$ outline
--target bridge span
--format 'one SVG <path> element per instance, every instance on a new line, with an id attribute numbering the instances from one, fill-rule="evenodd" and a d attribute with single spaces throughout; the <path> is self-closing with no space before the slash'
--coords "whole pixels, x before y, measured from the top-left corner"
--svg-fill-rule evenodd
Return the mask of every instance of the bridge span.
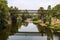
<path id="1" fill-rule="evenodd" d="M 44 31 L 43 33 L 37 32 L 17 32 L 17 33 L 13 35 L 15 36 L 37 36 L 46 35 Z"/>

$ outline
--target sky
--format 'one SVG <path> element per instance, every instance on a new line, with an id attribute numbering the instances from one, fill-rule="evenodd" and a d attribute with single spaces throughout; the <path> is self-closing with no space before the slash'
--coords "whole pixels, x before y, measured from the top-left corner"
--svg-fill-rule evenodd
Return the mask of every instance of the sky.
<path id="1" fill-rule="evenodd" d="M 47 9 L 48 5 L 52 5 L 50 6 L 53 7 L 57 5 L 58 4 L 60 4 L 60 0 L 7 0 L 9 8 L 11 6 L 15 7 L 15 5 L 18 9 L 23 10 L 27 9 L 28 10 L 37 10 L 41 7 L 44 7 L 44 9 Z"/>

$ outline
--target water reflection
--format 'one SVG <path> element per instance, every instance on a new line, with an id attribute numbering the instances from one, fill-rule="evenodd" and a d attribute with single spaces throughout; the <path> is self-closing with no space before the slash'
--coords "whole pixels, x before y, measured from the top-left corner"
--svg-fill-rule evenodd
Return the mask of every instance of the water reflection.
<path id="1" fill-rule="evenodd" d="M 39 32 L 36 25 L 30 22 L 30 24 L 29 22 L 27 26 L 22 25 L 21 28 L 18 29 L 19 32 Z"/>
<path id="2" fill-rule="evenodd" d="M 60 35 L 58 32 L 57 34 L 52 33 L 50 29 L 49 28 L 45 28 L 41 27 L 43 28 L 41 31 L 40 29 L 42 29 L 38 26 L 39 27 L 37 28 L 35 24 L 31 23 L 29 23 L 28 26 L 23 26 L 22 24 L 21 28 L 18 29 L 19 32 L 41 32 L 41 36 L 26 36 L 28 35 L 23 36 L 19 36 L 15 35 L 9 36 L 8 40 L 60 40 L 60 36 L 58 36 Z M 45 36 L 43 30 L 45 30 L 46 34 L 45 32 Z M 38 29 L 39 28 L 40 28 L 39 31 Z M 58 34 L 59 34 L 59 35 L 56 35 Z"/>
<path id="3" fill-rule="evenodd" d="M 41 34 L 40 36 L 27 36 L 25 35 L 25 36 L 17 36 L 17 35 L 11 35 L 9 36 L 8 28 L 7 30 L 5 29 L 5 30 L 0 31 L 0 40 L 60 40 L 60 33 L 56 33 L 55 34 L 51 32 L 51 30 L 48 28 L 47 27 L 44 27 L 44 28 L 42 27 L 42 28 L 39 27 L 41 25 L 36 25 L 30 22 L 30 23 L 28 23 L 28 26 L 24 26 L 22 25 L 21 28 L 18 29 L 19 32 L 40 32 Z M 44 36 L 44 32 L 46 32 Z M 39 29 L 38 28 L 39 28 Z M 41 29 L 41 30 L 40 29 Z M 7 31 L 7 32 L 6 31 Z M 9 37 L 8 36 L 9 36 Z M 7 39 L 8 38 L 8 39 Z"/>
<path id="4" fill-rule="evenodd" d="M 45 36 L 47 35 L 43 36 L 16 36 L 12 35 L 14 36 L 9 36 L 9 39 L 7 40 L 52 40 L 51 37 Z M 59 40 L 59 37 L 55 35 L 53 35 L 53 40 Z"/>
<path id="5" fill-rule="evenodd" d="M 14 36 L 10 37 L 10 39 L 8 40 L 46 40 L 46 36 Z"/>

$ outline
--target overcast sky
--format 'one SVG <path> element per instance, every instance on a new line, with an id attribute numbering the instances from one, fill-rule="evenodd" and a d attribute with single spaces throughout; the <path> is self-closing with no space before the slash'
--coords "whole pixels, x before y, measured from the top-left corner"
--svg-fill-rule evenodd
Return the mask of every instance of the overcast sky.
<path id="1" fill-rule="evenodd" d="M 44 7 L 44 9 L 47 9 L 48 5 L 51 5 L 53 7 L 58 4 L 60 4 L 60 0 L 7 0 L 8 2 L 8 6 L 10 7 L 11 6 L 15 6 L 19 8 L 20 9 L 24 10 L 25 9 L 32 10 L 36 10 L 40 8 L 40 7 Z"/>

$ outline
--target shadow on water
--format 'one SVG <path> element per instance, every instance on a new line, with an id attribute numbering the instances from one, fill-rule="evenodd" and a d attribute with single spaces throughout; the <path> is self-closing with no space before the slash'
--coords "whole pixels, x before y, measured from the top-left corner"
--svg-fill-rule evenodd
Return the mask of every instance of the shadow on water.
<path id="1" fill-rule="evenodd" d="M 38 40 L 42 39 L 40 37 L 44 37 L 45 38 L 44 36 L 44 33 L 48 37 L 45 40 L 55 40 L 56 39 L 57 40 L 56 38 L 54 39 L 55 36 L 58 36 L 58 40 L 60 40 L 60 33 L 56 33 L 54 34 L 51 29 L 49 28 L 49 25 L 46 26 L 42 26 L 40 24 L 36 24 L 37 25 L 37 28 L 39 32 L 38 33 L 40 33 L 42 35 L 38 36 L 39 37 Z M 17 30 L 18 30 L 18 27 L 17 27 L 18 24 L 16 22 L 13 21 L 13 24 L 11 28 L 10 31 L 8 31 L 9 29 L 6 29 L 0 32 L 0 34 L 1 36 L 0 36 L 1 40 L 5 40 L 6 39 L 7 40 L 8 37 L 9 36 L 11 37 L 11 35 L 14 36 L 14 38 L 10 40 L 13 40 L 14 39 L 14 40 L 17 40 L 17 39 L 15 39 L 15 38 L 18 38 L 16 37 L 18 35 L 14 36 L 18 32 Z M 34 37 L 37 37 L 37 36 L 34 36 L 33 38 L 32 36 L 30 36 L 29 37 L 25 35 L 25 37 L 30 38 L 29 40 L 32 40 Z M 24 22 L 24 24 L 22 24 L 26 26 L 29 24 Z M 22 36 L 19 36 L 19 38 Z M 1 37 L 3 37 L 2 39 Z M 25 39 L 25 38 L 22 38 Z M 14 19 L 16 21 L 16 20 Z M 9 34 L 9 33 L 11 33 Z M 54 35 L 56 35 L 54 36 Z M 32 37 L 32 39 L 31 38 Z M 19 40 L 21 40 L 19 39 Z M 20 23 L 21 23 L 21 22 Z M 16 23 L 16 24 L 15 24 Z M 8 40 L 9 40 L 9 39 Z M 27 40 L 28 40 L 28 39 Z"/>
<path id="2" fill-rule="evenodd" d="M 39 40 L 41 39 L 41 40 L 44 40 L 45 39 L 45 40 L 60 40 L 60 33 L 55 33 L 55 34 L 51 31 L 49 27 L 46 26 L 37 25 L 37 27 L 39 31 L 38 33 L 42 34 L 40 36 L 29 36 L 29 35 L 25 35 L 25 36 L 23 36 L 21 35 L 21 36 L 18 36 L 19 34 L 15 36 L 14 35 L 10 36 L 11 38 L 7 40 L 20 40 L 22 38 L 22 40 L 25 40 L 25 39 L 28 40 L 29 37 L 29 40 L 32 40 L 33 39 L 33 40 L 36 40 L 36 39 Z M 35 37 L 38 37 L 38 39 L 37 38 L 35 39 Z M 57 39 L 57 37 L 59 38 Z M 56 37 L 56 36 L 58 36 Z M 43 37 L 41 38 L 41 37 Z M 15 33 L 14 33 L 15 34 Z M 13 37 L 12 37 L 13 36 Z M 56 37 L 56 38 L 55 37 Z"/>
<path id="3" fill-rule="evenodd" d="M 44 37 L 45 38 L 44 34 L 47 36 L 45 40 L 54 40 L 54 38 L 55 36 L 58 36 L 58 40 L 60 40 L 60 33 L 56 33 L 54 34 L 51 29 L 48 27 L 49 25 L 48 26 L 42 26 L 38 24 L 34 24 L 37 25 L 37 28 L 39 32 L 38 33 L 42 34 L 40 36 L 33 36 L 33 37 L 31 36 L 30 37 L 27 36 L 25 36 L 26 38 L 30 38 L 29 40 L 31 39 L 31 37 L 32 37 L 32 40 L 34 37 L 38 37 L 38 40 L 42 39 L 40 37 Z M 11 37 L 11 35 L 8 34 L 11 32 L 12 36 L 16 37 L 17 38 L 16 36 L 18 36 L 16 35 L 16 36 L 14 36 L 18 32 L 16 31 L 17 30 L 16 28 L 13 29 L 12 27 L 12 32 L 11 31 L 9 32 L 9 29 L 5 29 L 0 32 L 0 38 L 1 38 L 1 40 L 7 40 L 8 39 L 9 40 L 8 38 L 9 35 Z M 11 40 L 15 39 L 14 40 L 18 40 L 14 38 L 13 39 L 11 38 Z M 28 24 L 25 23 L 24 26 L 25 24 L 28 25 Z M 18 37 L 21 38 L 21 36 Z M 54 36 L 54 35 L 56 35 Z M 57 40 L 56 38 L 55 38 Z M 2 37 L 3 37 L 3 38 Z M 20 40 L 20 39 L 19 40 Z"/>
<path id="4" fill-rule="evenodd" d="M 48 37 L 45 40 L 54 40 L 54 38 L 55 36 L 58 36 L 58 40 L 60 40 L 60 33 L 55 33 L 55 34 L 51 32 L 51 30 L 49 30 L 49 28 L 45 27 L 44 28 L 42 27 L 42 28 L 40 28 L 40 25 L 37 25 L 37 28 L 39 28 L 38 30 L 39 30 L 40 33 L 42 34 L 40 36 L 38 36 L 38 40 L 40 40 L 41 39 L 41 37 L 45 37 L 44 34 Z M 4 29 L 4 30 L 0 31 L 0 37 L 1 39 L 0 40 L 7 40 L 7 39 L 10 40 L 8 39 L 9 33 L 8 29 Z M 30 38 L 29 40 L 35 37 L 37 37 L 37 36 L 25 36 L 26 38 Z M 21 38 L 22 36 L 18 37 L 18 38 Z M 14 39 L 14 40 L 17 40 L 17 39 Z M 13 34 L 12 36 L 14 36 Z M 32 38 L 29 37 L 32 37 Z M 56 35 L 54 36 L 54 35 Z M 15 36 L 17 38 L 16 36 Z M 45 33 L 44 32 L 45 32 Z M 14 34 L 15 34 L 15 33 Z M 24 37 L 24 36 L 23 36 Z M 54 36 L 54 37 L 53 37 Z M 12 37 L 13 38 L 13 37 Z M 37 38 L 36 38 L 37 39 Z M 56 38 L 55 39 L 56 39 Z M 27 39 L 26 39 L 27 40 Z M 42 40 L 43 40 L 43 39 Z"/>

